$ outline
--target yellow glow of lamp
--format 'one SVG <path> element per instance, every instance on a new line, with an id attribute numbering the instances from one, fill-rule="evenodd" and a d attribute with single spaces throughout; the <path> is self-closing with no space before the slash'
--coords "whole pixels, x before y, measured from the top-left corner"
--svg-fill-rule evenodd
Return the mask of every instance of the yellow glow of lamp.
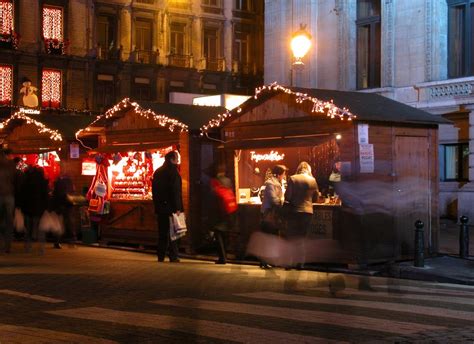
<path id="1" fill-rule="evenodd" d="M 306 30 L 306 25 L 300 24 L 300 29 L 293 34 L 291 41 L 291 49 L 293 53 L 295 60 L 293 64 L 303 64 L 302 59 L 307 53 L 311 47 L 312 43 L 311 44 L 312 37 Z"/>

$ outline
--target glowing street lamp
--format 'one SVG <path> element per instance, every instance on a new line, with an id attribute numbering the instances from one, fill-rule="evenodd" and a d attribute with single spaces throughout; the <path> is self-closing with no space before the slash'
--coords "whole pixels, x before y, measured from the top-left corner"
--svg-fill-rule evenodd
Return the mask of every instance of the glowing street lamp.
<path id="1" fill-rule="evenodd" d="M 312 43 L 311 44 L 312 36 L 306 30 L 306 25 L 300 24 L 300 29 L 293 34 L 291 41 L 291 49 L 293 53 L 294 59 L 293 65 L 304 65 L 302 59 L 307 53 L 311 47 Z"/>

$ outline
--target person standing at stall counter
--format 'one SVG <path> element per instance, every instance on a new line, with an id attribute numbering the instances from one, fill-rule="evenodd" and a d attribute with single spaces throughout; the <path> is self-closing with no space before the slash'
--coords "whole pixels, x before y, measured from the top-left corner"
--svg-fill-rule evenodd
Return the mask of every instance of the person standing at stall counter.
<path id="1" fill-rule="evenodd" d="M 167 249 L 170 262 L 179 262 L 179 258 L 177 242 L 170 239 L 170 216 L 174 213 L 178 214 L 183 211 L 182 192 L 182 180 L 178 170 L 178 166 L 180 162 L 180 157 L 178 151 L 171 151 L 165 155 L 165 161 L 163 165 L 154 172 L 152 184 L 152 192 L 155 211 L 157 215 L 158 229 L 158 237 L 157 250 L 158 262 L 164 262 Z"/>
<path id="2" fill-rule="evenodd" d="M 318 196 L 318 186 L 315 178 L 312 176 L 311 167 L 307 162 L 303 161 L 298 166 L 296 173 L 288 178 L 288 185 L 285 194 L 285 201 L 289 203 L 290 212 L 289 213 L 288 225 L 286 231 L 286 237 L 290 240 L 295 240 L 297 247 L 293 247 L 294 254 L 291 255 L 290 261 L 288 266 L 291 267 L 295 265 L 300 266 L 305 263 L 304 250 L 304 239 L 310 230 L 313 214 L 313 200 Z"/>

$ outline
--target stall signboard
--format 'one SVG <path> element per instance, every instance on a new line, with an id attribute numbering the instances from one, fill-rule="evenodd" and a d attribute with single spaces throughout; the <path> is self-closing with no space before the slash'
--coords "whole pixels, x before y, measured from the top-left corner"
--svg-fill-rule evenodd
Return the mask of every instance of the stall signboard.
<path id="1" fill-rule="evenodd" d="M 80 155 L 79 145 L 76 143 L 71 143 L 70 146 L 70 158 L 73 159 L 78 159 Z"/>
<path id="2" fill-rule="evenodd" d="M 374 151 L 373 144 L 361 144 L 359 145 L 360 167 L 360 173 L 373 173 L 374 171 Z"/>
<path id="3" fill-rule="evenodd" d="M 91 176 L 95 176 L 97 167 L 95 160 L 91 159 L 84 159 L 82 162 L 82 175 Z"/>
<path id="4" fill-rule="evenodd" d="M 361 144 L 369 144 L 369 137 L 368 133 L 369 129 L 369 125 L 367 124 L 358 124 L 358 143 Z"/>

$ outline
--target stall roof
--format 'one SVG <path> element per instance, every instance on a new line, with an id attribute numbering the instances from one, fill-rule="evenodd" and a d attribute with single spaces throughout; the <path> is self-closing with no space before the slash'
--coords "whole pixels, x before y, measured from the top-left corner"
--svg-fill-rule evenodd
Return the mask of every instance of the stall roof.
<path id="1" fill-rule="evenodd" d="M 96 118 L 95 116 L 78 114 L 42 114 L 36 115 L 30 114 L 26 116 L 41 123 L 48 128 L 59 133 L 66 140 L 75 140 L 75 133 L 79 130 L 89 125 Z M 12 119 L 2 131 L 5 133 L 22 124 L 25 120 L 20 118 L 16 118 L 12 115 Z"/>
<path id="2" fill-rule="evenodd" d="M 230 118 L 224 122 L 229 123 L 254 108 L 264 103 L 279 94 L 284 93 L 296 94 L 300 93 L 319 100 L 327 102 L 332 101 L 335 106 L 340 109 L 340 113 L 345 113 L 345 109 L 355 116 L 357 121 L 376 121 L 400 123 L 423 124 L 435 125 L 442 124 L 450 124 L 450 121 L 440 116 L 433 115 L 425 111 L 410 106 L 383 96 L 373 93 L 319 89 L 311 89 L 281 86 L 276 83 L 264 86 L 256 91 L 255 96 L 246 101 L 237 108 L 229 112 Z M 222 125 L 223 121 L 217 120 L 216 117 L 206 125 L 200 128 L 204 133 L 209 127 Z"/>
<path id="3" fill-rule="evenodd" d="M 198 130 L 205 124 L 220 114 L 226 113 L 226 108 L 221 106 L 204 106 L 168 103 L 161 103 L 141 101 L 138 104 L 145 109 L 150 109 L 157 113 L 163 114 L 186 124 L 190 130 Z"/>

